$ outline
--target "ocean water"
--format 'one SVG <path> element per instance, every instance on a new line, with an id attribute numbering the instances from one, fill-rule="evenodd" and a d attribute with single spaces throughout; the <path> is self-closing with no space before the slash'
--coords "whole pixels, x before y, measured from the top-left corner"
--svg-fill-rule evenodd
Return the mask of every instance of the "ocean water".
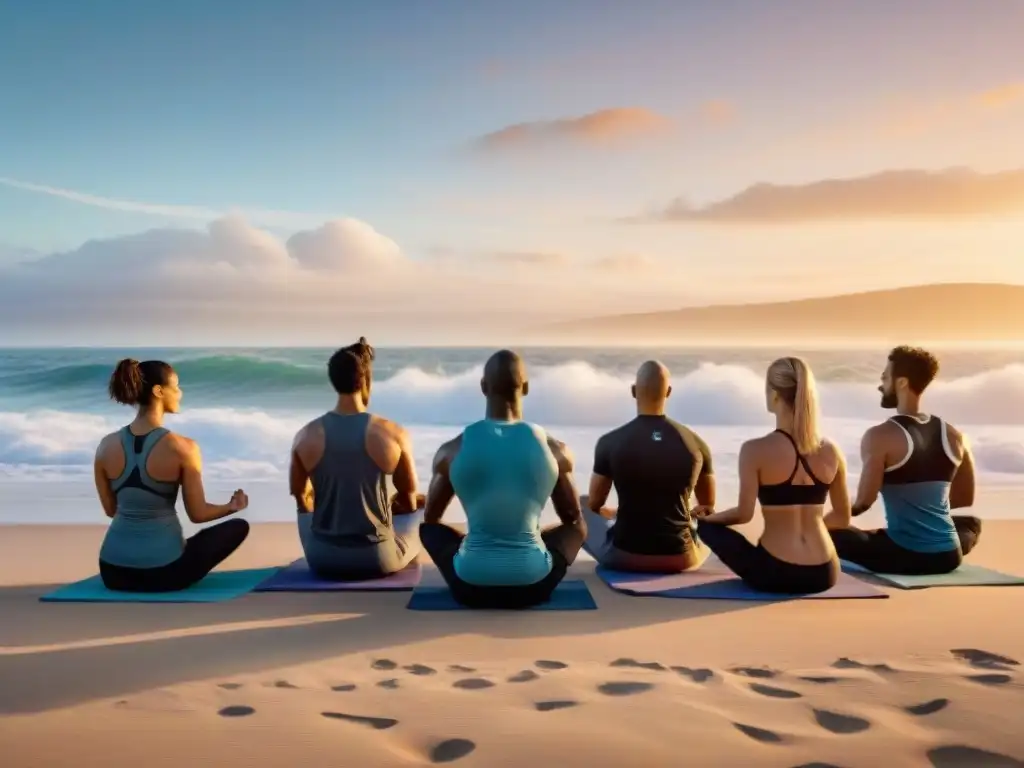
<path id="1" fill-rule="evenodd" d="M 109 402 L 105 388 L 114 365 L 121 356 L 165 359 L 177 368 L 184 393 L 182 413 L 169 418 L 168 426 L 197 440 L 202 448 L 209 496 L 215 501 L 237 486 L 249 491 L 251 520 L 291 520 L 294 514 L 286 479 L 291 438 L 302 424 L 334 406 L 334 394 L 325 375 L 330 349 L 0 349 L 0 522 L 104 522 L 92 485 L 91 461 L 99 438 L 132 420 L 132 410 Z M 629 386 L 638 363 L 655 356 L 674 373 L 669 414 L 696 429 L 712 447 L 720 489 L 720 505 L 732 503 L 737 452 L 743 441 L 773 428 L 764 404 L 764 370 L 778 354 L 800 353 L 810 361 L 818 379 L 825 432 L 846 451 L 853 483 L 859 470 L 858 442 L 865 428 L 889 415 L 879 408 L 877 387 L 887 351 L 720 350 L 547 348 L 521 350 L 528 366 L 532 390 L 524 402 L 525 416 L 569 444 L 577 459 L 577 484 L 585 490 L 597 437 L 634 416 Z M 939 352 L 943 370 L 927 395 L 926 408 L 967 430 L 974 444 L 981 481 L 988 486 L 1024 487 L 1024 351 Z M 483 416 L 483 400 L 478 387 L 482 365 L 492 350 L 465 348 L 378 348 L 371 409 L 407 426 L 413 436 L 419 477 L 425 489 L 434 450 L 468 423 Z"/>

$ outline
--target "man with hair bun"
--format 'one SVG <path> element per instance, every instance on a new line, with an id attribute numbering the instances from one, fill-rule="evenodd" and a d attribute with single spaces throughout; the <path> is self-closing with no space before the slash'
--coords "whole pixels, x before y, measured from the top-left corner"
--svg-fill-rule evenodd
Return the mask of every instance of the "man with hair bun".
<path id="1" fill-rule="evenodd" d="M 301 428 L 295 437 L 291 454 L 290 491 L 297 503 L 299 535 L 309 568 L 323 578 L 338 580 L 362 580 L 382 577 L 402 570 L 417 557 L 421 548 L 417 531 L 422 518 L 423 495 L 417 492 L 418 481 L 410 436 L 401 425 L 369 412 L 375 351 L 362 336 L 357 343 L 338 349 L 329 359 L 326 373 L 338 397 L 334 408 Z M 388 477 L 392 480 L 396 493 L 389 499 Z"/>
<path id="2" fill-rule="evenodd" d="M 851 510 L 854 516 L 865 513 L 881 494 L 884 504 L 887 528 L 867 531 L 851 527 L 830 532 L 840 557 L 876 572 L 912 575 L 941 574 L 955 570 L 977 543 L 982 525 L 978 517 L 953 515 L 951 510 L 973 506 L 975 491 L 975 466 L 969 442 L 963 433 L 939 417 L 921 411 L 921 398 L 940 370 L 936 356 L 918 347 L 900 346 L 891 350 L 881 377 L 881 408 L 895 410 L 897 414 L 866 431 L 861 443 L 862 470 L 857 495 Z"/>

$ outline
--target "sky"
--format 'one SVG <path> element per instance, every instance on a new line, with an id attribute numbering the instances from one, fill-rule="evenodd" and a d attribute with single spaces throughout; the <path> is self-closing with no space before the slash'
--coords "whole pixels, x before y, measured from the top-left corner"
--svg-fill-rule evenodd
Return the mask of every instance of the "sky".
<path id="1" fill-rule="evenodd" d="M 765 301 L 940 281 L 1024 281 L 1024 5 L 1016 0 L 865 0 L 857 3 L 649 0 L 362 2 L 320 0 L 147 3 L 61 0 L 50 3 L 0 2 L 0 344 L 185 343 L 328 343 L 339 327 L 389 340 L 417 342 L 498 335 L 554 319 L 718 303 Z"/>

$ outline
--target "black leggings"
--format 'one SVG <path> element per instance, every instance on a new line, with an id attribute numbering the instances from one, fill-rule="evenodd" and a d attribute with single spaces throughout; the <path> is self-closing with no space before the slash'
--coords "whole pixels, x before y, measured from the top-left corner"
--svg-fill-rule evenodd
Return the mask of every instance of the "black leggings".
<path id="1" fill-rule="evenodd" d="M 933 575 L 949 573 L 960 566 L 964 557 L 976 546 L 981 530 L 981 520 L 971 516 L 952 516 L 957 531 L 960 547 L 943 552 L 926 553 L 909 550 L 895 543 L 888 535 L 885 529 L 872 530 L 868 531 L 852 528 L 831 531 L 832 539 L 840 558 L 857 564 L 874 572 L 907 575 Z"/>
<path id="2" fill-rule="evenodd" d="M 249 534 L 249 524 L 244 519 L 236 518 L 202 529 L 186 541 L 184 551 L 178 559 L 166 565 L 152 568 L 138 568 L 121 566 L 99 561 L 100 574 L 105 586 L 109 589 L 118 591 L 150 593 L 180 591 L 197 583 L 238 548 Z"/>
<path id="3" fill-rule="evenodd" d="M 459 578 L 454 568 L 454 559 L 466 535 L 442 523 L 423 523 L 420 527 L 420 541 L 448 585 L 453 597 L 458 603 L 471 608 L 514 609 L 525 609 L 548 601 L 554 590 L 566 574 L 568 567 L 575 559 L 583 544 L 583 536 L 578 528 L 562 524 L 542 532 L 541 536 L 547 549 L 551 553 L 552 565 L 551 572 L 540 581 L 532 584 L 503 586 L 469 584 Z"/>
<path id="4" fill-rule="evenodd" d="M 818 565 L 799 565 L 780 560 L 772 555 L 760 544 L 754 545 L 741 533 L 726 525 L 698 522 L 698 536 L 743 582 L 756 591 L 781 594 L 812 594 L 826 591 L 835 585 L 839 577 L 840 567 L 838 561 L 834 560 Z"/>

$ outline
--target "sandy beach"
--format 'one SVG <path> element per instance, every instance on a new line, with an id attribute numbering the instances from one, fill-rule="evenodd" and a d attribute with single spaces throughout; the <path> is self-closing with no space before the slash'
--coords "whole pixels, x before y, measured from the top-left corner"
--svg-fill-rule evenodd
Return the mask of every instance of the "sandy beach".
<path id="1" fill-rule="evenodd" d="M 215 604 L 50 604 L 37 599 L 58 584 L 92 575 L 103 526 L 13 526 L 0 528 L 0 745 L 7 765 L 29 768 L 103 763 L 108 766 L 179 765 L 198 760 L 219 765 L 535 765 L 538 760 L 596 766 L 668 765 L 731 766 L 1024 766 L 1024 739 L 1018 724 L 1024 689 L 1017 660 L 1024 658 L 1024 587 L 977 587 L 904 591 L 886 588 L 890 599 L 758 603 L 630 597 L 612 592 L 595 577 L 590 558 L 578 560 L 571 573 L 587 581 L 600 610 L 577 612 L 413 612 L 404 609 L 409 593 L 263 593 Z M 260 523 L 225 568 L 283 565 L 300 553 L 292 525 Z M 1007 570 L 1020 566 L 1018 545 L 1024 521 L 989 521 L 975 555 L 980 563 Z"/>

